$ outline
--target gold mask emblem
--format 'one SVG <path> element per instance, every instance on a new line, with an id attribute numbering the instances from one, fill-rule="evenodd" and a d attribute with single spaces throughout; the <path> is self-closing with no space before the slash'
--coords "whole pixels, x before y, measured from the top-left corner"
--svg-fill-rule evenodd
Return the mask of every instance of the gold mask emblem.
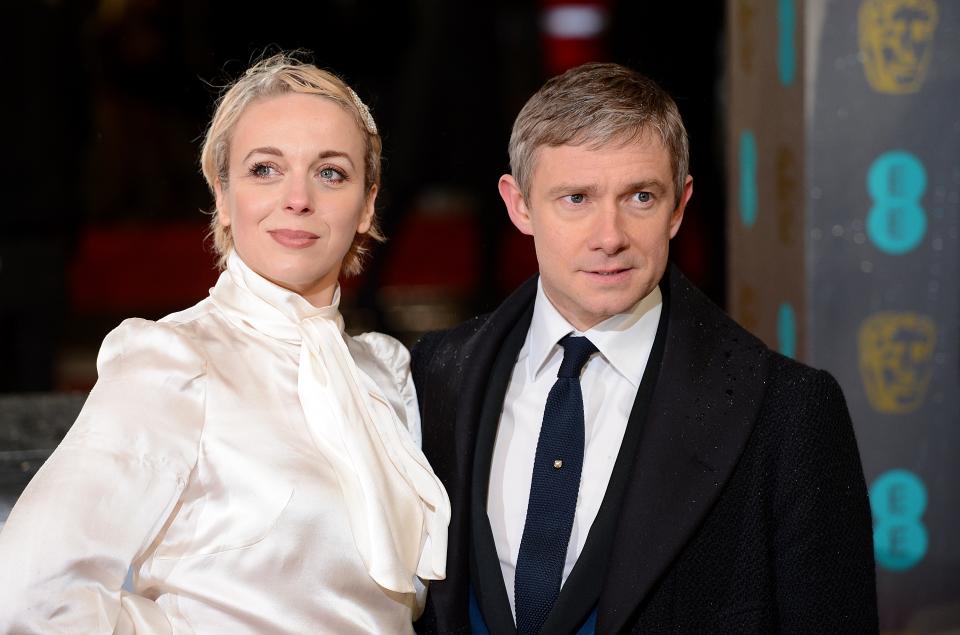
<path id="1" fill-rule="evenodd" d="M 859 330 L 859 349 L 860 367 L 868 398 L 873 408 L 881 413 L 898 414 L 910 412 L 922 406 L 933 372 L 932 362 L 936 336 L 935 326 L 931 318 L 915 313 L 882 312 L 865 319 Z"/>
<path id="2" fill-rule="evenodd" d="M 931 59 L 932 45 L 938 21 L 938 8 L 935 0 L 864 0 L 859 9 L 859 42 L 868 81 L 875 91 L 890 94 L 903 94 L 917 92 L 923 83 Z"/>

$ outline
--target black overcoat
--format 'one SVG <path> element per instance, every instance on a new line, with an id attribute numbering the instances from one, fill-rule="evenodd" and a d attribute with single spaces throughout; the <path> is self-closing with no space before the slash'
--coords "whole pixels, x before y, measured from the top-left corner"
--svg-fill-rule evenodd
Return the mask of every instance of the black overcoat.
<path id="1" fill-rule="evenodd" d="M 734 322 L 671 265 L 660 284 L 665 304 L 650 374 L 644 377 L 629 425 L 637 442 L 618 458 L 610 486 L 618 479 L 623 492 L 607 495 L 581 555 L 543 632 L 572 634 L 595 608 L 597 633 L 877 633 L 877 612 L 870 509 L 853 429 L 840 387 L 828 373 L 810 368 L 774 352 Z M 426 610 L 416 626 L 419 633 L 470 633 L 469 600 L 472 588 L 492 633 L 514 632 L 485 510 L 486 483 L 497 422 L 508 380 L 531 318 L 536 289 L 535 277 L 519 288 L 496 311 L 446 331 L 428 334 L 413 349 L 413 373 L 421 406 L 424 452 L 448 491 L 452 505 L 446 580 L 431 583 Z"/>

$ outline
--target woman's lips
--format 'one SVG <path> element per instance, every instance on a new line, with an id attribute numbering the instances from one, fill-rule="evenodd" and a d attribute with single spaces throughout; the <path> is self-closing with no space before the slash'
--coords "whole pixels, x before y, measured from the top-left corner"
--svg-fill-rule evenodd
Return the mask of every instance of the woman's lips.
<path id="1" fill-rule="evenodd" d="M 277 229 L 268 232 L 276 242 L 286 247 L 301 249 L 311 246 L 320 237 L 315 234 L 306 231 L 282 229 Z"/>

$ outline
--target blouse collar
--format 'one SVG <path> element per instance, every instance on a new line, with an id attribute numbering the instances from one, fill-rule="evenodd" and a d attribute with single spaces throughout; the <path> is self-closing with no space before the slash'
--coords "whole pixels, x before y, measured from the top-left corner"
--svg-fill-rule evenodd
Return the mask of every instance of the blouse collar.
<path id="1" fill-rule="evenodd" d="M 299 344 L 298 396 L 314 446 L 332 465 L 346 503 L 347 515 L 358 551 L 371 578 L 384 588 L 398 592 L 415 592 L 415 577 L 427 580 L 445 578 L 447 534 L 451 510 L 447 493 L 393 408 L 376 406 L 383 399 L 366 388 L 362 373 L 345 342 L 342 317 L 338 309 L 340 296 L 338 287 L 330 305 L 317 308 L 299 295 L 270 282 L 249 268 L 235 251 L 228 257 L 228 265 L 209 296 L 229 320 L 282 341 Z"/>

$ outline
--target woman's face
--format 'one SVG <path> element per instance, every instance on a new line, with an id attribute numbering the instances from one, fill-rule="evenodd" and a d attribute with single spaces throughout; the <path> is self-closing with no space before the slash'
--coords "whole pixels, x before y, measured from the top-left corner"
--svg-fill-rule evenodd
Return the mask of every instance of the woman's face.
<path id="1" fill-rule="evenodd" d="M 247 107 L 235 125 L 230 144 L 227 184 L 215 184 L 219 221 L 231 229 L 235 249 L 249 267 L 272 282 L 299 294 L 318 307 L 331 303 L 342 262 L 357 233 L 368 232 L 373 217 L 376 186 L 367 193 L 364 186 L 364 144 L 362 134 L 353 118 L 334 101 L 315 95 L 291 93 L 255 101 Z"/>

